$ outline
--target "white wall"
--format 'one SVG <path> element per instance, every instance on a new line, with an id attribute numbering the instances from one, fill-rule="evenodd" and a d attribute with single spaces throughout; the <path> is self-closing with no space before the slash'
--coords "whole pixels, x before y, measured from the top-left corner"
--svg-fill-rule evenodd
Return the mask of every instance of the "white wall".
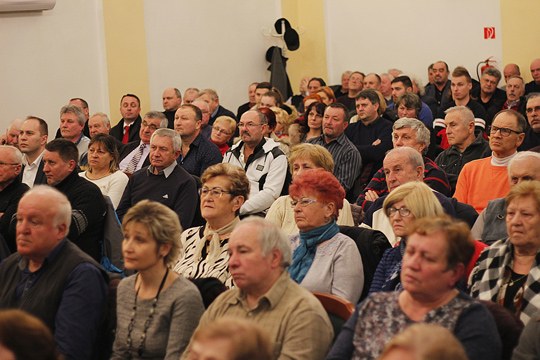
<path id="1" fill-rule="evenodd" d="M 161 96 L 164 89 L 170 87 L 178 87 L 183 93 L 187 87 L 206 88 L 214 88 L 218 93 L 221 105 L 236 113 L 238 106 L 246 102 L 248 85 L 255 81 L 269 81 L 269 72 L 265 70 L 269 64 L 265 59 L 266 50 L 272 45 L 272 39 L 265 37 L 262 33 L 263 28 L 269 29 L 280 16 L 282 3 L 278 0 L 264 1 L 242 0 L 158 0 L 145 0 L 144 4 L 149 78 L 152 109 L 162 110 Z"/>
<path id="2" fill-rule="evenodd" d="M 108 111 L 108 95 L 103 26 L 102 5 L 101 0 L 58 0 L 54 9 L 50 11 L 27 13 L 12 13 L 0 14 L 0 48 L 2 52 L 0 59 L 0 134 L 6 128 L 11 120 L 32 115 L 44 118 L 49 124 L 50 133 L 53 137 L 59 123 L 59 109 L 73 97 L 81 97 L 88 101 L 91 112 Z"/>
<path id="3" fill-rule="evenodd" d="M 465 66 L 476 79 L 476 64 L 492 55 L 497 62 L 496 68 L 502 69 L 502 43 L 499 0 L 437 0 L 414 0 L 410 1 L 394 0 L 363 1 L 353 0 L 326 0 L 325 4 L 328 70 L 330 83 L 339 83 L 341 73 L 346 70 L 381 73 L 386 72 L 390 68 L 398 68 L 407 73 L 417 74 L 427 83 L 427 67 L 432 63 L 441 59 L 449 64 L 450 70 L 459 65 Z M 496 39 L 484 40 L 484 27 L 496 27 Z"/>

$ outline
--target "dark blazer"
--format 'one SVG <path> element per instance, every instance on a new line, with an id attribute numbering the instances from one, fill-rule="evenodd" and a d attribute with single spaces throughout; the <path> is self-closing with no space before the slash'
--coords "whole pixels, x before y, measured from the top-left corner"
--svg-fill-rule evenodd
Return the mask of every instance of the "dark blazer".
<path id="1" fill-rule="evenodd" d="M 225 108 L 220 105 L 218 105 L 218 110 L 215 116 L 212 116 L 211 114 L 209 121 L 209 125 L 213 125 L 214 122 L 218 117 L 223 116 L 228 116 L 236 120 L 237 120 L 235 114 L 229 110 Z"/>
<path id="2" fill-rule="evenodd" d="M 129 129 L 129 134 L 128 143 L 135 141 L 140 141 L 140 137 L 139 134 L 142 121 L 141 117 L 139 115 Z M 118 124 L 111 128 L 109 134 L 122 142 L 123 136 L 123 118 Z"/>
<path id="3" fill-rule="evenodd" d="M 124 145 L 120 151 L 119 152 L 119 163 L 140 145 L 140 139 L 136 141 L 130 142 Z M 143 163 L 142 167 L 145 167 L 150 165 L 150 161 L 149 156 L 147 156 Z"/>
<path id="4" fill-rule="evenodd" d="M 42 159 L 39 164 L 38 168 L 34 182 L 34 185 L 47 184 L 47 179 L 43 171 L 44 163 L 43 159 Z M 23 173 L 25 169 L 25 167 L 23 164 L 19 177 L 22 182 Z"/>

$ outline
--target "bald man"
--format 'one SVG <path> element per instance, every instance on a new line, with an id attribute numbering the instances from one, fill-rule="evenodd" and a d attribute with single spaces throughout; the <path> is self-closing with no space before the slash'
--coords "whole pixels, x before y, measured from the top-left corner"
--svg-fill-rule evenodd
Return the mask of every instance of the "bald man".
<path id="1" fill-rule="evenodd" d="M 534 59 L 530 65 L 530 69 L 533 80 L 525 85 L 525 95 L 526 95 L 533 92 L 540 92 L 540 59 Z"/>

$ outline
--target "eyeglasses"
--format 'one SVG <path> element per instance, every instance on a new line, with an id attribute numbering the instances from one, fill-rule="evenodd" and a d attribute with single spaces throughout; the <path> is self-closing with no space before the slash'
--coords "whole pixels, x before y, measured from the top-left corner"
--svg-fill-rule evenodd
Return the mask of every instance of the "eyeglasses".
<path id="1" fill-rule="evenodd" d="M 497 131 L 500 131 L 501 135 L 505 137 L 511 136 L 509 135 L 512 133 L 520 134 L 524 132 L 520 132 L 507 128 L 502 128 L 495 126 L 491 126 L 490 129 L 490 134 L 494 135 L 495 133 L 496 135 Z"/>
<path id="2" fill-rule="evenodd" d="M 0 160 L 0 166 L 11 166 L 18 165 L 20 164 L 13 163 L 9 163 L 1 162 Z"/>
<path id="3" fill-rule="evenodd" d="M 158 129 L 158 127 L 154 124 L 149 124 L 144 120 L 142 123 L 142 127 L 147 127 L 151 130 L 154 131 Z"/>
<path id="4" fill-rule="evenodd" d="M 229 135 L 232 133 L 225 130 L 215 126 L 213 126 L 212 129 L 212 131 L 214 131 L 218 133 L 218 134 Z"/>
<path id="5" fill-rule="evenodd" d="M 202 187 L 204 188 L 200 188 L 198 191 L 199 196 L 205 196 L 209 194 L 213 197 L 220 197 L 224 194 L 232 194 L 231 192 L 227 191 L 224 190 L 218 187 L 213 187 L 215 188 L 210 189 L 206 187 Z"/>
<path id="6" fill-rule="evenodd" d="M 540 106 L 537 106 L 533 108 L 527 108 L 526 111 L 527 114 L 532 114 L 533 112 L 537 113 L 540 112 Z"/>
<path id="7" fill-rule="evenodd" d="M 386 214 L 389 218 L 393 217 L 396 212 L 400 212 L 399 213 L 401 217 L 406 217 L 410 215 L 411 213 L 411 211 L 405 207 L 402 207 L 398 209 L 391 207 L 386 210 Z"/>
<path id="8" fill-rule="evenodd" d="M 250 129 L 255 127 L 257 126 L 261 126 L 264 124 L 257 124 L 253 123 L 249 122 L 251 123 L 240 123 L 238 124 L 238 128 L 242 128 L 245 127 L 250 128 Z"/>
<path id="9" fill-rule="evenodd" d="M 300 204 L 301 207 L 305 207 L 317 201 L 317 200 L 306 198 L 302 198 L 298 200 L 291 200 L 291 205 L 293 208 L 296 207 L 297 204 Z"/>

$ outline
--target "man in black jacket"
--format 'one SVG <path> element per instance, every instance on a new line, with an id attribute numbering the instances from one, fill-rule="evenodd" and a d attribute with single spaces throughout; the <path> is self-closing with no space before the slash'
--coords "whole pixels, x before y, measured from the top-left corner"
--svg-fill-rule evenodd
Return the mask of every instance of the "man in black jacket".
<path id="1" fill-rule="evenodd" d="M 56 139 L 46 145 L 43 157 L 44 163 L 44 172 L 50 185 L 66 195 L 70 202 L 72 208 L 71 225 L 69 229 L 68 239 L 99 263 L 101 254 L 100 244 L 103 238 L 103 232 L 106 209 L 106 204 L 100 189 L 93 183 L 79 176 L 77 163 L 78 155 L 77 147 L 71 142 L 64 139 Z"/>
<path id="2" fill-rule="evenodd" d="M 204 101 L 208 102 L 210 109 L 210 116 L 209 125 L 213 125 L 215 119 L 221 116 L 227 116 L 231 117 L 236 120 L 236 117 L 234 113 L 219 104 L 219 99 L 218 95 L 216 91 L 212 89 L 203 89 L 199 94 L 199 98 L 203 99 Z"/>

